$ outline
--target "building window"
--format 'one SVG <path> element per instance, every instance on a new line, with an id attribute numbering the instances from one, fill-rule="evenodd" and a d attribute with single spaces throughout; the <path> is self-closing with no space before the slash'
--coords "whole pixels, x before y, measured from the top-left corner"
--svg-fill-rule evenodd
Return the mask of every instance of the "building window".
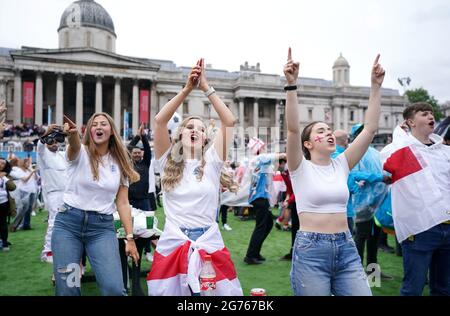
<path id="1" fill-rule="evenodd" d="M 208 118 L 209 120 L 210 116 L 210 104 L 208 103 L 204 103 L 204 109 L 203 114 L 204 112 L 204 117 Z"/>
<path id="2" fill-rule="evenodd" d="M 264 110 L 262 106 L 259 106 L 258 109 L 258 116 L 259 118 L 263 118 L 264 116 Z"/>
<path id="3" fill-rule="evenodd" d="M 312 108 L 308 108 L 308 120 L 311 121 L 313 120 L 313 110 Z"/>
<path id="4" fill-rule="evenodd" d="M 352 111 L 354 110 L 350 111 L 350 121 L 353 122 L 354 120 L 354 111 Z"/>
<path id="5" fill-rule="evenodd" d="M 183 105 L 183 115 L 185 115 L 189 114 L 189 106 L 188 102 L 184 102 Z"/>
<path id="6" fill-rule="evenodd" d="M 389 121 L 389 116 L 387 115 L 384 116 L 385 126 L 388 126 L 389 124 L 388 125 Z"/>
<path id="7" fill-rule="evenodd" d="M 68 48 L 69 46 L 69 33 L 67 30 L 64 35 L 65 39 L 64 41 L 65 43 L 65 48 Z"/>
<path id="8" fill-rule="evenodd" d="M 107 49 L 108 51 L 112 51 L 112 40 L 111 36 L 108 36 L 107 39 Z"/>
<path id="9" fill-rule="evenodd" d="M 89 30 L 86 34 L 86 47 L 91 47 L 91 33 Z"/>
<path id="10" fill-rule="evenodd" d="M 10 102 L 13 103 L 14 103 L 14 88 L 12 88 L 11 91 L 10 98 Z"/>

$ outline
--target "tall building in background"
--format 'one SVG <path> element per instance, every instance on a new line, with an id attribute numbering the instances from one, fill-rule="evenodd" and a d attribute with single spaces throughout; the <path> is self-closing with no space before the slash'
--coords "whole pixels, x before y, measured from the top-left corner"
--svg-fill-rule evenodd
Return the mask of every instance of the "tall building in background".
<path id="1" fill-rule="evenodd" d="M 64 112 L 81 127 L 94 112 L 104 111 L 112 115 L 117 126 L 122 130 L 124 126 L 123 112 L 129 113 L 129 125 L 134 133 L 142 122 L 153 125 L 153 118 L 162 106 L 179 92 L 185 82 L 191 67 L 179 67 L 173 61 L 118 55 L 115 50 L 117 38 L 112 18 L 102 6 L 93 0 L 81 0 L 73 3 L 63 12 L 58 30 L 59 49 L 24 47 L 18 49 L 0 48 L 0 99 L 7 100 L 7 120 L 17 124 L 24 122 L 47 124 L 51 115 L 51 121 L 61 125 Z M 283 89 L 286 80 L 278 75 L 262 73 L 259 64 L 251 65 L 247 61 L 234 72 L 207 67 L 207 76 L 211 84 L 238 119 L 237 126 L 241 136 L 258 134 L 260 138 L 269 143 L 283 141 L 286 137 L 286 128 L 284 122 L 285 93 Z M 332 67 L 332 80 L 303 77 L 299 79 L 299 100 L 302 104 L 301 124 L 316 120 L 325 121 L 335 129 L 349 130 L 354 123 L 362 122 L 367 107 L 370 87 L 352 86 L 350 82 L 350 65 L 341 53 Z M 395 125 L 401 120 L 405 100 L 397 90 L 382 88 L 382 108 L 379 133 L 390 133 Z M 196 91 L 189 96 L 177 112 L 182 116 L 197 115 L 207 119 L 218 119 L 217 115 L 202 92 Z"/>

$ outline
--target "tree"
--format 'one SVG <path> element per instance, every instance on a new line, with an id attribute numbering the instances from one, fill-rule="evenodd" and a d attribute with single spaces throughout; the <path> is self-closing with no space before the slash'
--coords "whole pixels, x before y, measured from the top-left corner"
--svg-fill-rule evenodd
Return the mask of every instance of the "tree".
<path id="1" fill-rule="evenodd" d="M 406 97 L 407 95 L 408 100 L 410 103 L 421 102 L 426 102 L 430 104 L 432 106 L 434 114 L 435 120 L 438 121 L 443 117 L 443 115 L 438 104 L 438 100 L 435 99 L 434 96 L 430 96 L 427 90 L 423 88 L 416 88 L 418 89 L 406 90 L 405 93 Z"/>

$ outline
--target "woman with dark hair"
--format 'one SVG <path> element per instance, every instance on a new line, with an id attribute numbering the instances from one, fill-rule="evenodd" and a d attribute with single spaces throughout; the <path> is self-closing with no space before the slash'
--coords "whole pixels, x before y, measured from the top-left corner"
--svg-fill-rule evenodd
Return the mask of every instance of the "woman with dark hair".
<path id="1" fill-rule="evenodd" d="M 287 64 L 283 67 L 287 82 L 286 91 L 286 119 L 288 132 L 287 141 L 287 159 L 292 181 L 293 190 L 295 194 L 300 227 L 295 240 L 291 273 L 291 282 L 295 295 L 372 295 L 355 245 L 347 224 L 346 209 L 349 194 L 347 186 L 348 173 L 363 156 L 377 131 L 381 105 L 380 92 L 385 72 L 378 62 L 379 54 L 376 58 L 372 68 L 370 96 L 363 129 L 351 146 L 335 159 L 330 158 L 336 149 L 335 138 L 330 127 L 325 122 L 311 122 L 301 132 L 297 90 L 297 83 L 299 71 L 299 63 L 294 63 L 291 56 L 291 49 L 289 48 Z"/>
<path id="2" fill-rule="evenodd" d="M 8 176 L 12 168 L 8 161 L 3 158 L 0 158 L 0 236 L 1 240 L 0 251 L 9 251 L 8 238 L 8 229 L 7 218 L 10 214 L 10 210 L 9 197 L 8 191 L 13 191 L 16 187 L 13 180 L 9 179 Z"/>

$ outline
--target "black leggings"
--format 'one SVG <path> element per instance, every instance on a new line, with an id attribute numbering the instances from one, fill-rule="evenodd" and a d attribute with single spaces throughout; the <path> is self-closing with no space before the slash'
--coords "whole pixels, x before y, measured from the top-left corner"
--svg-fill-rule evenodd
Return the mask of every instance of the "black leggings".
<path id="1" fill-rule="evenodd" d="M 9 202 L 5 202 L 5 203 L 0 204 L 0 239 L 1 237 L 3 247 L 7 247 L 8 246 L 7 242 L 8 236 L 8 226 L 7 219 L 9 211 Z"/>
<path id="2" fill-rule="evenodd" d="M 131 270 L 128 264 L 128 258 L 125 252 L 125 243 L 123 239 L 119 239 L 119 248 L 121 260 L 123 277 L 124 287 L 127 288 L 128 280 L 128 271 L 130 271 L 131 281 L 132 279 L 131 296 L 146 296 L 141 287 L 140 283 L 141 267 L 141 263 L 143 250 L 146 244 L 150 243 L 150 238 L 136 238 L 135 241 L 137 250 L 139 254 L 138 267 L 135 264 L 133 260 Z"/>
<path id="3" fill-rule="evenodd" d="M 253 205 L 253 209 L 256 219 L 255 227 L 252 235 L 250 241 L 249 246 L 247 252 L 247 257 L 256 259 L 260 257 L 260 252 L 264 241 L 269 234 L 273 226 L 273 217 L 270 208 L 269 199 L 259 198 L 250 203 Z"/>
<path id="4" fill-rule="evenodd" d="M 225 225 L 227 222 L 227 216 L 228 208 L 230 208 L 226 205 L 221 205 L 220 207 L 220 211 L 222 223 L 222 225 Z"/>

